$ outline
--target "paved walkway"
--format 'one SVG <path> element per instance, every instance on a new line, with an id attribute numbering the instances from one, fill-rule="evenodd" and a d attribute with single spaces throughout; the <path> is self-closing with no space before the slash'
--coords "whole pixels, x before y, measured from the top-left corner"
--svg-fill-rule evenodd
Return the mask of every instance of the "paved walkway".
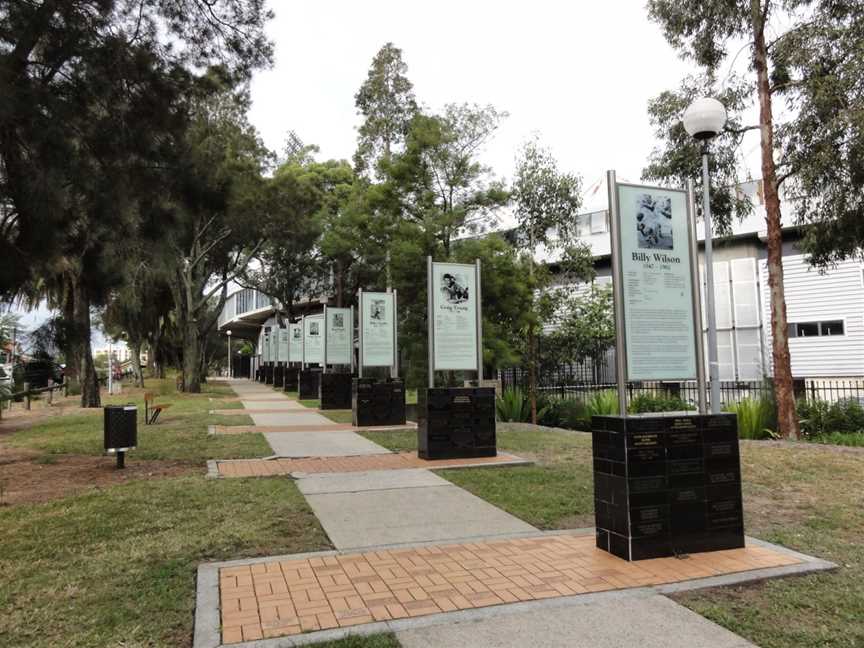
<path id="1" fill-rule="evenodd" d="M 459 459 L 424 460 L 417 457 L 417 452 L 400 452 L 398 453 L 357 455 L 349 456 L 311 456 L 299 458 L 235 460 L 216 461 L 218 475 L 222 477 L 248 477 L 282 475 L 289 475 L 300 477 L 307 473 L 351 473 L 371 471 L 385 471 L 405 469 L 434 469 L 523 464 L 527 462 L 518 457 L 501 452 L 495 457 Z"/>
<path id="2" fill-rule="evenodd" d="M 705 584 L 722 584 L 729 574 L 742 573 L 741 580 L 806 569 L 825 569 L 831 565 L 753 540 L 743 549 L 629 563 L 595 548 L 593 532 L 544 533 L 434 474 L 414 453 L 392 453 L 350 431 L 324 429 L 331 421 L 313 411 L 297 412 L 298 405 L 270 387 L 248 382 L 233 382 L 247 410 L 266 409 L 267 413 L 251 415 L 276 453 L 285 459 L 211 462 L 220 476 L 291 474 L 338 551 L 250 560 L 199 568 L 195 647 L 282 637 L 274 647 L 338 638 L 338 629 L 352 627 L 355 631 L 394 632 L 404 648 L 552 646 L 675 648 L 743 648 L 753 645 L 655 592 L 671 584 L 706 578 Z M 309 431 L 274 431 L 301 428 L 308 418 Z"/>
<path id="3" fill-rule="evenodd" d="M 617 589 L 633 588 L 797 563 L 796 559 L 758 546 L 696 555 L 685 561 L 672 558 L 627 562 L 595 549 L 593 535 L 562 535 L 486 542 L 452 544 L 365 553 L 347 553 L 329 557 L 280 560 L 220 569 L 219 578 L 224 642 L 229 643 L 388 620 Z M 452 643 L 437 642 L 428 646 L 462 646 L 475 629 L 451 630 Z M 605 633 L 618 626 L 622 617 L 617 613 L 604 619 Z M 538 645 L 511 642 L 503 645 Z"/>

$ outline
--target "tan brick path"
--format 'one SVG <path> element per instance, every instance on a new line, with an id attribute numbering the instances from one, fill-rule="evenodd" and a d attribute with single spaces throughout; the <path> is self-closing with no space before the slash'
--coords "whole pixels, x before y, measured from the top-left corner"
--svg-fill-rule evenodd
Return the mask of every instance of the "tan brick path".
<path id="1" fill-rule="evenodd" d="M 331 457 L 287 458 L 268 460 L 253 460 L 221 461 L 217 462 L 219 475 L 223 477 L 243 477 L 285 475 L 293 473 L 317 473 L 354 472 L 416 468 L 436 469 L 466 465 L 503 463 L 521 460 L 517 457 L 502 453 L 495 457 L 463 459 L 427 460 L 419 459 L 416 452 L 394 453 Z"/>
<path id="2" fill-rule="evenodd" d="M 317 558 L 274 561 L 220 569 L 222 639 L 225 644 L 393 619 L 545 598 L 677 582 L 697 578 L 799 563 L 797 559 L 759 546 L 693 555 L 686 559 L 664 558 L 629 563 L 595 548 L 593 536 L 564 535 L 337 555 Z"/>

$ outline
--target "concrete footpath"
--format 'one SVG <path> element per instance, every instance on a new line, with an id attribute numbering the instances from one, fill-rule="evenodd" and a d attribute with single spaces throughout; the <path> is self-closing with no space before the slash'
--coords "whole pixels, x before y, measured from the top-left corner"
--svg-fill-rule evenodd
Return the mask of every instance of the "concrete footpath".
<path id="1" fill-rule="evenodd" d="M 404 648 L 616 647 L 661 648 L 754 648 L 751 643 L 668 599 L 666 592 L 832 568 L 831 564 L 752 539 L 746 549 L 692 556 L 690 560 L 662 559 L 629 564 L 594 548 L 592 530 L 543 532 L 423 468 L 296 474 L 296 482 L 337 551 L 206 564 L 199 568 L 194 648 L 235 645 L 247 648 L 276 648 L 336 640 L 351 634 L 394 633 Z M 278 457 L 347 457 L 389 453 L 386 449 L 351 431 L 321 429 L 333 422 L 269 387 L 249 381 L 230 381 L 256 425 L 269 427 L 264 436 Z M 268 431 L 281 425 L 295 431 Z"/>

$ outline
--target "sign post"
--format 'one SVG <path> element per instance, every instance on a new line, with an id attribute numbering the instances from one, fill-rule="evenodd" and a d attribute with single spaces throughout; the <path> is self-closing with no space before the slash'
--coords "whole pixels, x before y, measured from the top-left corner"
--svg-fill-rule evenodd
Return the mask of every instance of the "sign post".
<path id="1" fill-rule="evenodd" d="M 478 380 L 482 380 L 482 313 L 480 307 L 480 263 L 477 259 L 474 264 L 436 263 L 429 256 L 427 260 L 430 311 L 429 320 L 429 344 L 430 352 L 429 381 L 430 387 L 434 387 L 434 371 L 464 370 L 477 372 Z"/>
<path id="2" fill-rule="evenodd" d="M 633 380 L 682 381 L 696 379 L 698 384 L 700 412 L 704 407 L 704 367 L 701 358 L 702 351 L 697 250 L 695 243 L 694 200 L 691 184 L 686 191 L 617 183 L 614 170 L 607 174 L 612 245 L 613 298 L 615 310 L 616 342 L 616 366 L 619 412 L 623 417 L 627 411 L 627 382 Z"/>

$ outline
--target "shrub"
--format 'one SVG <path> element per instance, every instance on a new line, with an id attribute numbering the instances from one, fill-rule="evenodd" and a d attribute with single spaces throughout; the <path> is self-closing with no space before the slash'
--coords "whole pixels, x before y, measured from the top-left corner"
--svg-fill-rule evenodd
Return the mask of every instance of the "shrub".
<path id="1" fill-rule="evenodd" d="M 725 411 L 737 414 L 738 422 L 739 437 L 743 439 L 763 439 L 776 437 L 774 430 L 775 411 L 773 402 L 770 398 L 761 397 L 757 398 L 745 398 L 738 402 L 729 404 L 724 408 Z"/>
<path id="2" fill-rule="evenodd" d="M 590 430 L 590 417 L 587 412 L 587 408 L 585 403 L 582 399 L 573 397 L 550 401 L 546 415 L 542 421 L 543 425 L 579 430 Z"/>
<path id="3" fill-rule="evenodd" d="M 845 399 L 832 403 L 821 400 L 808 401 L 800 400 L 797 404 L 797 413 L 799 417 L 802 433 L 809 437 L 832 435 L 837 433 L 846 434 L 864 433 L 864 409 L 858 401 Z"/>
<path id="4" fill-rule="evenodd" d="M 594 393 L 585 401 L 586 415 L 590 421 L 591 416 L 604 416 L 615 415 L 619 413 L 618 396 L 616 390 L 606 390 Z"/>
<path id="5" fill-rule="evenodd" d="M 629 413 L 643 413 L 658 412 L 681 411 L 693 410 L 696 407 L 676 396 L 657 395 L 648 393 L 640 393 L 633 397 L 630 402 L 628 409 Z"/>
<path id="6" fill-rule="evenodd" d="M 508 388 L 501 393 L 501 395 L 496 397 L 496 410 L 497 420 L 504 422 L 528 422 L 531 418 L 530 398 L 520 388 Z M 546 398 L 538 394 L 537 401 L 537 412 L 538 422 L 546 417 L 549 407 L 546 403 Z"/>

